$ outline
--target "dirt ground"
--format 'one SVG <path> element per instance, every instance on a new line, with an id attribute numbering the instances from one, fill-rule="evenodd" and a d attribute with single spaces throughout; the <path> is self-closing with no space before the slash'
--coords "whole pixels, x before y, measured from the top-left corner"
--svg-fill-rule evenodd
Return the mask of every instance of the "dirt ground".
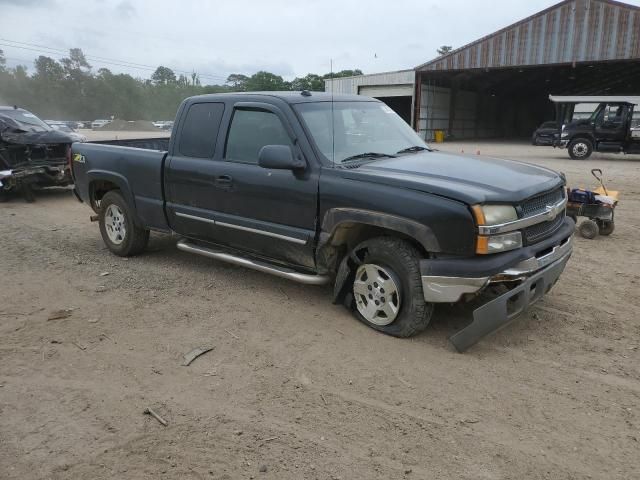
<path id="1" fill-rule="evenodd" d="M 601 167 L 610 187 L 622 191 L 615 232 L 608 238 L 576 239 L 574 255 L 555 290 L 514 323 L 462 354 L 454 353 L 446 338 L 464 325 L 471 312 L 463 307 L 438 306 L 429 330 L 414 338 L 403 340 L 384 336 L 358 323 L 343 307 L 331 305 L 329 287 L 309 287 L 178 251 L 173 237 L 153 234 L 148 253 L 127 260 L 111 255 L 102 244 L 97 225 L 89 222 L 90 208 L 77 202 L 67 190 L 41 193 L 33 205 L 18 199 L 0 205 L 0 473 L 2 479 L 516 479 L 637 479 L 640 466 L 640 258 L 638 243 L 640 223 L 640 158 L 595 155 L 590 161 L 570 161 L 565 152 L 545 147 L 483 143 L 441 144 L 442 150 L 517 158 L 565 171 L 571 185 L 591 186 L 590 168 Z M 214 349 L 187 366 L 181 366 L 183 354 L 203 345 Z M 149 406 L 169 422 L 166 428 L 143 411 Z M 69 308 L 68 317 L 48 321 L 53 311 Z"/>

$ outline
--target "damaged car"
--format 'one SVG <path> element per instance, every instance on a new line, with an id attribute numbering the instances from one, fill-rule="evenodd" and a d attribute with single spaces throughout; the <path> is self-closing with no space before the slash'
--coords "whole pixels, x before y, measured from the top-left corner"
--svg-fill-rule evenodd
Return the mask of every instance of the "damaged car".
<path id="1" fill-rule="evenodd" d="M 72 184 L 68 161 L 71 144 L 76 140 L 67 133 L 54 129 L 30 112 L 21 108 L 0 106 L 0 200 L 5 199 L 12 193 L 21 193 L 27 201 L 34 201 L 34 190 L 56 186 L 67 186 Z"/>

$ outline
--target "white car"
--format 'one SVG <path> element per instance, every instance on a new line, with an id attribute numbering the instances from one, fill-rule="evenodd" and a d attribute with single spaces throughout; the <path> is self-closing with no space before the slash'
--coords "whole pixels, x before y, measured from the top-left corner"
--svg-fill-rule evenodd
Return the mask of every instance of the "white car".
<path id="1" fill-rule="evenodd" d="M 92 130 L 94 130 L 102 127 L 112 122 L 111 120 L 103 119 L 97 119 L 92 122 L 91 125 Z"/>

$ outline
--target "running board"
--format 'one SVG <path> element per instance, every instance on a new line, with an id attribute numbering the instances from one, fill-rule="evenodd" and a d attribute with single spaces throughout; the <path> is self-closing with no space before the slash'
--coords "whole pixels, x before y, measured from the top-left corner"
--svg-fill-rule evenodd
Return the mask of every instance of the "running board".
<path id="1" fill-rule="evenodd" d="M 180 239 L 177 244 L 177 248 L 184 251 L 201 255 L 233 264 L 274 275 L 301 283 L 311 285 L 322 285 L 330 282 L 330 277 L 323 275 L 315 275 L 305 274 L 283 267 L 270 264 L 256 260 L 238 256 L 222 251 L 196 244 L 184 239 Z"/>

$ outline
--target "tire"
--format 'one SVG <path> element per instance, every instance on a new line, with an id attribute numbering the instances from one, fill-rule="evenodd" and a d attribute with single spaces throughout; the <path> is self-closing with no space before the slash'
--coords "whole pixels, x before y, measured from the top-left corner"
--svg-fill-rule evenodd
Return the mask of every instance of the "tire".
<path id="1" fill-rule="evenodd" d="M 568 151 L 571 158 L 575 160 L 584 160 L 590 157 L 592 153 L 593 149 L 593 145 L 591 141 L 587 139 L 583 138 L 578 138 L 571 141 L 568 145 Z"/>
<path id="2" fill-rule="evenodd" d="M 149 230 L 143 229 L 135 225 L 131 209 L 118 190 L 113 190 L 106 193 L 101 200 L 100 204 L 99 223 L 100 230 L 104 243 L 111 252 L 119 256 L 125 257 L 140 254 L 145 248 L 149 239 Z"/>
<path id="3" fill-rule="evenodd" d="M 586 219 L 579 225 L 578 229 L 582 237 L 589 239 L 593 239 L 597 237 L 599 233 L 599 229 L 598 225 L 594 220 Z"/>
<path id="4" fill-rule="evenodd" d="M 614 232 L 615 224 L 613 221 L 601 220 L 602 221 L 598 221 L 599 233 L 601 235 L 607 236 L 612 234 Z"/>
<path id="5" fill-rule="evenodd" d="M 429 324 L 433 311 L 433 305 L 424 300 L 419 263 L 422 257 L 416 248 L 406 241 L 391 237 L 378 237 L 364 242 L 354 249 L 354 253 L 362 262 L 351 277 L 350 291 L 353 295 L 351 306 L 353 312 L 360 321 L 376 330 L 395 337 L 410 337 L 424 330 Z M 375 308 L 373 302 L 379 302 Z M 375 315 L 370 314 L 377 309 Z M 395 317 L 393 311 L 395 306 Z"/>

